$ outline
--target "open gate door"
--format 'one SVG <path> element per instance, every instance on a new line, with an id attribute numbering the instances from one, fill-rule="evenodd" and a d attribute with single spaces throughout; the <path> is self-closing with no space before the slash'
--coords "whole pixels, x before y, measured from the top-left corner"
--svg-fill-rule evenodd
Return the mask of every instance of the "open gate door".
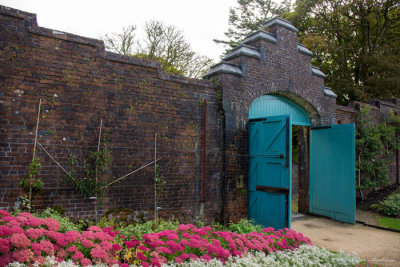
<path id="1" fill-rule="evenodd" d="M 258 119 L 251 119 L 249 122 L 249 218 L 255 220 L 256 224 L 260 224 L 266 227 L 272 226 L 276 229 L 290 227 L 291 177 L 291 125 L 290 114 L 283 116 L 274 116 Z"/>
<path id="2" fill-rule="evenodd" d="M 341 125 L 335 125 L 323 127 L 312 127 L 310 133 L 310 201 L 309 205 L 310 213 L 326 216 L 338 221 L 355 224 L 355 207 L 356 203 L 355 192 L 355 129 L 354 124 L 345 124 Z"/>

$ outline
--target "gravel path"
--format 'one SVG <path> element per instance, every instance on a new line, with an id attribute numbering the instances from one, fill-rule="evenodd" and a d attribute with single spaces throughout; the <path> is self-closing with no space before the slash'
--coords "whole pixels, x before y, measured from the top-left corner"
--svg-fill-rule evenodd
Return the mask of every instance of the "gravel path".
<path id="1" fill-rule="evenodd" d="M 349 253 L 354 252 L 361 258 L 379 266 L 400 266 L 400 233 L 382 230 L 364 226 L 360 224 L 353 225 L 337 222 L 329 219 L 306 216 L 303 218 L 292 222 L 292 229 L 302 233 L 310 238 L 315 245 L 336 251 L 343 250 Z"/>

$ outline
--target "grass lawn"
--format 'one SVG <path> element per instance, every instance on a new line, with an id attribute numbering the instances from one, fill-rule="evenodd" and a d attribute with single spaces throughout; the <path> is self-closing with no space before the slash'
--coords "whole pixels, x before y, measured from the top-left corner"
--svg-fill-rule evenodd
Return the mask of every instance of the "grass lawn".
<path id="1" fill-rule="evenodd" d="M 378 216 L 377 219 L 379 225 L 388 228 L 398 230 L 400 230 L 400 219 L 387 217 L 382 217 Z"/>

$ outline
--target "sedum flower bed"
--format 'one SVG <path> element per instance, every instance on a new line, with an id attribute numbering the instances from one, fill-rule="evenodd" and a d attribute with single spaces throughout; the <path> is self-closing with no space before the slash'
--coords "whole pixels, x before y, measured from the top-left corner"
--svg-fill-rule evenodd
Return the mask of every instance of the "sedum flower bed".
<path id="1" fill-rule="evenodd" d="M 157 233 L 148 233 L 141 236 L 126 236 L 110 227 L 101 228 L 97 226 L 91 226 L 85 231 L 73 231 L 61 232 L 59 222 L 52 218 L 38 218 L 29 213 L 24 212 L 12 217 L 8 212 L 0 210 L 0 266 L 20 266 L 33 264 L 54 266 L 60 262 L 59 266 L 85 266 L 96 265 L 110 266 L 114 265 L 125 266 L 133 265 L 152 266 L 170 265 L 195 266 L 219 266 L 224 264 L 232 266 L 244 266 L 235 263 L 250 261 L 254 262 L 253 266 L 263 265 L 263 261 L 275 254 L 271 260 L 276 260 L 306 248 L 313 249 L 310 240 L 301 234 L 289 229 L 275 231 L 271 228 L 267 228 L 259 232 L 243 233 L 238 233 L 227 231 L 215 231 L 209 226 L 199 228 L 189 224 L 181 224 L 174 230 L 163 230 Z M 289 260 L 293 256 L 287 256 Z"/>

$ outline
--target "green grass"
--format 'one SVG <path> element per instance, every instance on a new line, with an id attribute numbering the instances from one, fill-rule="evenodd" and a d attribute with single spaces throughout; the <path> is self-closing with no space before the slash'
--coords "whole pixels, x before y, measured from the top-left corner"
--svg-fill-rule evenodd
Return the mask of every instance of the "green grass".
<path id="1" fill-rule="evenodd" d="M 377 220 L 380 226 L 381 226 L 392 229 L 400 230 L 400 219 L 393 218 L 387 217 L 378 217 Z"/>

